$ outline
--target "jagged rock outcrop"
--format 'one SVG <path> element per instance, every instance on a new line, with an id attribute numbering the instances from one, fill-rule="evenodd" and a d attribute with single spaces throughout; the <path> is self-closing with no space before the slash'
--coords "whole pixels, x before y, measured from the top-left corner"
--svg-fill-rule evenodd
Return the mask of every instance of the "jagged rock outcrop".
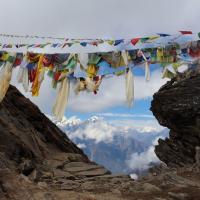
<path id="1" fill-rule="evenodd" d="M 183 166 L 189 164 L 193 164 L 195 161 L 195 147 L 200 146 L 200 74 L 198 70 L 194 71 L 188 71 L 180 76 L 178 76 L 174 79 L 168 82 L 156 93 L 154 94 L 151 109 L 160 124 L 170 129 L 169 138 L 165 139 L 159 139 L 159 144 L 156 146 L 155 151 L 158 157 L 169 166 Z"/>
<path id="2" fill-rule="evenodd" d="M 0 200 L 140 200 L 169 200 L 186 199 L 197 200 L 200 196 L 200 172 L 194 168 L 185 168 L 176 170 L 172 170 L 164 166 L 152 169 L 150 174 L 138 181 L 131 180 L 129 176 L 123 175 L 113 175 L 105 168 L 89 160 L 79 148 L 69 140 L 67 136 L 59 129 L 44 115 L 40 112 L 38 108 L 11 86 L 4 100 L 0 105 Z"/>
<path id="3" fill-rule="evenodd" d="M 63 132 L 43 114 L 40 111 L 30 100 L 26 98 L 14 87 L 10 86 L 6 96 L 2 103 L 0 103 L 0 199 L 18 199 L 22 200 L 33 199 L 41 200 L 56 199 L 62 199 L 62 194 L 59 198 L 55 195 L 59 191 L 75 191 L 73 192 L 94 191 L 101 187 L 103 191 L 110 191 L 117 187 L 121 189 L 125 188 L 121 185 L 129 185 L 133 183 L 129 176 L 114 176 L 106 169 L 102 166 L 90 161 L 81 149 L 80 149 L 72 142 L 69 139 L 64 132 Z M 109 182 L 106 184 L 102 184 L 105 182 Z"/>
<path id="4" fill-rule="evenodd" d="M 0 150 L 4 152 L 9 158 L 14 159 L 15 163 L 20 163 L 22 159 L 29 159 L 37 161 L 40 161 L 57 151 L 62 151 L 68 153 L 74 153 L 81 154 L 84 160 L 88 160 L 81 150 L 74 145 L 61 130 L 50 121 L 45 115 L 41 113 L 37 106 L 33 104 L 27 99 L 17 90 L 12 86 L 10 86 L 9 90 L 4 100 L 0 105 Z"/>

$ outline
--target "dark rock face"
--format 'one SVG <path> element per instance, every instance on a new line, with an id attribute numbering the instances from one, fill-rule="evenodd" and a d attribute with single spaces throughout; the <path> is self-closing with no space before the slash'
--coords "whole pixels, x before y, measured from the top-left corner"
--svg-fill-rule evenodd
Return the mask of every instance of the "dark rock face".
<path id="1" fill-rule="evenodd" d="M 195 147 L 200 145 L 200 75 L 198 72 L 194 72 L 190 73 L 188 72 L 181 77 L 176 78 L 176 80 L 172 80 L 162 87 L 158 92 L 154 94 L 151 109 L 160 124 L 170 129 L 169 140 L 168 138 L 164 140 L 159 139 L 159 145 L 155 147 L 155 151 L 158 157 L 169 166 L 183 166 L 187 164 L 193 164 L 195 161 Z"/>
<path id="2" fill-rule="evenodd" d="M 0 151 L 4 152 L 8 157 L 13 159 L 17 162 L 20 162 L 20 159 L 30 159 L 41 160 L 49 156 L 52 151 L 61 151 L 69 153 L 74 153 L 81 154 L 87 160 L 86 156 L 84 155 L 82 151 L 74 145 L 60 129 L 56 126 L 43 114 L 39 111 L 38 107 L 33 104 L 27 99 L 17 90 L 12 86 L 10 86 L 9 90 L 4 100 L 0 105 Z M 48 147 L 51 146 L 51 148 Z"/>
<path id="3" fill-rule="evenodd" d="M 157 169 L 153 169 L 151 174 L 138 182 L 131 180 L 129 176 L 123 175 L 112 175 L 107 169 L 88 160 L 81 150 L 74 145 L 61 130 L 60 130 L 40 112 L 38 108 L 11 86 L 4 100 L 0 105 L 0 199 L 5 200 L 99 200 L 105 199 L 112 200 L 136 200 L 141 199 L 145 200 L 154 199 L 171 199 L 175 193 L 176 197 L 188 197 L 188 199 L 199 199 L 200 195 L 200 174 L 197 169 L 182 169 L 178 171 L 173 171 L 165 166 Z"/>
<path id="4" fill-rule="evenodd" d="M 90 161 L 84 153 L 72 142 L 68 138 L 64 132 L 63 132 L 43 114 L 40 111 L 30 100 L 26 98 L 14 87 L 10 86 L 6 96 L 0 104 L 0 199 L 24 200 L 31 199 L 43 200 L 54 199 L 64 199 L 70 193 L 67 191 L 74 191 L 74 196 L 76 196 L 77 191 L 95 191 L 97 187 L 102 187 L 103 191 L 110 191 L 114 186 L 124 188 L 120 185 L 124 183 L 131 185 L 133 181 L 127 176 L 112 176 L 110 172 L 102 166 Z M 56 193 L 62 190 L 60 198 Z M 109 183 L 106 185 L 102 185 L 102 181 Z M 114 183 L 117 180 L 119 184 Z M 73 197 L 77 199 L 78 197 Z"/>

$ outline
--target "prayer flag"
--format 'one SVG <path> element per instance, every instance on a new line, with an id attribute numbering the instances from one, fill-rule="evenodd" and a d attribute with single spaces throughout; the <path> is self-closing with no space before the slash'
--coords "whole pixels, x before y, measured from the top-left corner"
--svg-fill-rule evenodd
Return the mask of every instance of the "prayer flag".
<path id="1" fill-rule="evenodd" d="M 172 36 L 169 34 L 159 33 L 157 34 L 161 37 L 163 37 Z"/>
<path id="2" fill-rule="evenodd" d="M 114 45 L 115 46 L 116 46 L 122 43 L 123 42 L 125 41 L 122 39 L 120 40 L 115 40 Z"/>
<path id="3" fill-rule="evenodd" d="M 194 34 L 190 31 L 180 31 L 180 33 L 184 35 L 189 34 Z"/>
<path id="4" fill-rule="evenodd" d="M 134 46 L 139 42 L 140 38 L 133 38 L 131 41 L 131 42 Z"/>

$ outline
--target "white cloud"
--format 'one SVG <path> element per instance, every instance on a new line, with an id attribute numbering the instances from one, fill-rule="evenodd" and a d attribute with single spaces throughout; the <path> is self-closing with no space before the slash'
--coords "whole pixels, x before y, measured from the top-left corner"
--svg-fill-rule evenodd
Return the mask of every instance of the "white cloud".
<path id="1" fill-rule="evenodd" d="M 102 141 L 107 142 L 109 142 L 108 143 L 112 141 L 115 131 L 116 133 L 117 128 L 108 123 L 102 119 L 98 119 L 97 121 L 87 123 L 87 121 L 81 125 L 82 124 L 79 124 L 79 128 L 75 130 L 67 132 L 67 134 L 71 139 L 75 138 L 86 139 L 90 139 L 95 140 L 96 143 L 98 143 Z"/>
<path id="2" fill-rule="evenodd" d="M 69 106 L 72 110 L 76 111 L 87 112 L 97 112 L 107 108 L 117 106 L 126 105 L 125 86 L 125 80 L 124 76 L 120 76 L 122 77 L 113 77 L 108 79 L 104 79 L 97 95 L 96 95 L 89 93 L 82 93 L 81 92 L 79 96 L 75 96 L 73 92 L 69 101 Z M 134 82 L 135 88 L 135 100 L 139 100 L 151 97 L 166 81 L 166 80 L 161 78 L 161 70 L 157 70 L 152 73 L 151 80 L 148 82 L 146 82 L 143 76 L 135 76 Z"/>
<path id="3" fill-rule="evenodd" d="M 126 161 L 128 167 L 133 170 L 145 170 L 149 168 L 151 163 L 156 163 L 160 162 L 155 153 L 154 150 L 155 145 L 157 145 L 157 142 L 159 138 L 162 138 L 162 136 L 161 136 L 157 138 L 152 142 L 152 146 L 149 147 L 147 151 L 140 153 L 133 153 L 130 158 Z"/>
<path id="4" fill-rule="evenodd" d="M 138 179 L 138 175 L 136 174 L 130 174 L 131 179 L 136 180 Z"/>
<path id="5" fill-rule="evenodd" d="M 156 133 L 161 131 L 165 128 L 161 126 L 160 126 L 156 119 L 150 119 L 146 120 L 142 119 L 137 120 L 133 119 L 119 119 L 115 120 L 109 120 L 110 123 L 114 125 L 119 127 L 123 127 L 123 131 L 129 130 L 131 128 L 138 130 L 140 132 L 147 132 L 145 133 L 152 132 L 156 132 Z"/>
<path id="6" fill-rule="evenodd" d="M 106 120 L 102 117 L 100 117 L 94 116 L 86 120 L 81 121 L 81 120 L 74 116 L 68 119 L 62 120 L 61 122 L 57 122 L 54 118 L 48 116 L 51 120 L 57 124 L 62 130 L 66 132 L 70 139 L 93 140 L 97 143 L 102 142 L 109 143 L 113 142 L 113 140 L 115 136 L 131 137 L 138 137 L 138 133 L 141 137 L 146 137 L 146 134 L 156 135 L 163 130 L 164 130 L 164 127 L 162 127 L 158 124 L 156 120 L 129 120 L 125 119 L 119 120 Z"/>
<path id="7" fill-rule="evenodd" d="M 77 146 L 82 149 L 86 148 L 86 145 L 83 143 L 78 143 Z"/>
<path id="8" fill-rule="evenodd" d="M 51 80 L 50 79 L 46 74 L 45 79 L 42 84 L 40 90 L 40 95 L 37 97 L 32 97 L 32 96 L 31 92 L 25 92 L 21 84 L 17 83 L 17 75 L 19 68 L 17 68 L 13 70 L 12 81 L 11 79 L 11 84 L 16 86 L 20 91 L 21 92 L 34 103 L 42 110 L 42 112 L 49 114 L 51 114 L 51 112 L 56 96 L 56 90 L 52 88 L 51 84 Z M 30 91 L 31 91 L 31 85 L 29 85 Z"/>
<path id="9" fill-rule="evenodd" d="M 97 95 L 95 95 L 92 93 L 82 92 L 77 96 L 74 92 L 73 87 L 71 87 L 69 102 L 67 107 L 73 111 L 82 112 L 98 112 L 111 107 L 126 105 L 125 86 L 125 79 L 123 75 L 119 77 L 113 77 L 104 79 Z M 22 87 L 17 83 L 16 78 L 17 73 L 18 69 L 15 69 L 13 73 L 12 84 L 16 85 L 21 92 L 38 106 L 44 113 L 51 114 L 51 109 L 54 103 L 57 91 L 54 89 L 52 89 L 50 77 L 46 76 L 42 84 L 40 91 L 40 95 L 37 97 L 32 97 L 30 92 L 24 93 Z M 152 73 L 150 82 L 146 82 L 144 76 L 135 76 L 135 82 L 134 80 L 135 89 L 135 99 L 138 100 L 148 98 L 152 96 L 160 87 L 162 85 L 167 81 L 161 78 L 161 70 L 157 70 Z"/>
<path id="10" fill-rule="evenodd" d="M 153 118 L 155 117 L 151 115 L 139 114 L 130 114 L 116 113 L 100 113 L 96 115 L 100 116 L 105 117 L 110 117 L 114 118 L 112 117 L 117 118 Z"/>
<path id="11" fill-rule="evenodd" d="M 78 0 L 36 0 L 32 1 L 22 0 L 7 0 L 1 2 L 1 8 L 0 19 L 7 19 L 1 21 L 2 32 L 25 34 L 38 34 L 50 36 L 63 36 L 75 38 L 86 38 L 90 37 L 94 38 L 101 37 L 115 37 L 117 38 L 138 36 L 160 32 L 175 32 L 179 30 L 184 30 L 191 29 L 198 32 L 199 27 L 197 22 L 200 17 L 199 9 L 200 5 L 200 0 L 170 0 L 166 1 L 156 0 L 108 0 L 86 0 L 82 1 Z"/>

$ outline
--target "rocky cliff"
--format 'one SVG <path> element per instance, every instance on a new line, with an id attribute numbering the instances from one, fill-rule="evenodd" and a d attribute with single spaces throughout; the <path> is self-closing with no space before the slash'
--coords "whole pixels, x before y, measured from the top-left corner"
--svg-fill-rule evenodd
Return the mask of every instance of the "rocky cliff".
<path id="1" fill-rule="evenodd" d="M 87 160 L 87 158 L 80 149 L 75 146 L 60 129 L 55 126 L 47 117 L 39 111 L 38 107 L 33 104 L 20 93 L 13 87 L 11 85 L 4 101 L 0 105 L 0 150 L 2 150 L 8 158 L 13 159 L 19 164 L 22 159 L 30 159 L 35 161 L 36 163 L 59 151 L 62 151 L 68 153 L 76 153 L 82 155 L 83 160 Z"/>
<path id="2" fill-rule="evenodd" d="M 0 200 L 140 200 L 147 200 L 151 199 L 156 200 L 198 200 L 200 197 L 200 168 L 189 168 L 171 169 L 165 166 L 159 167 L 151 170 L 149 175 L 137 181 L 132 180 L 129 176 L 121 175 L 113 175 L 105 168 L 89 160 L 80 149 L 75 146 L 62 131 L 55 126 L 45 115 L 40 112 L 38 108 L 27 99 L 14 87 L 10 86 L 9 90 L 4 100 L 0 105 Z M 164 154 L 168 158 L 173 158 L 166 150 L 161 147 L 156 147 L 160 149 L 160 158 L 163 159 Z M 191 159 L 187 154 L 187 162 L 193 162 L 193 151 Z M 188 143 L 193 143 L 194 138 L 189 136 Z M 181 142 L 184 140 L 175 139 L 172 143 Z M 183 155 L 180 150 L 177 154 Z M 162 107 L 159 103 L 158 109 Z M 168 163 L 168 159 L 166 159 L 166 163 Z"/>
<path id="3" fill-rule="evenodd" d="M 102 187 L 102 192 L 114 190 L 117 186 L 121 191 L 127 184 L 131 185 L 133 181 L 127 176 L 112 176 L 108 170 L 90 161 L 78 147 L 68 139 L 65 133 L 64 133 L 43 114 L 40 111 L 30 100 L 26 98 L 14 87 L 10 86 L 9 90 L 4 100 L 0 105 L 0 199 L 18 199 L 22 200 L 35 199 L 43 199 L 47 200 L 56 199 L 71 199 L 63 196 L 70 195 L 69 190 L 74 192 L 72 200 L 77 192 L 90 191 L 99 191 Z M 55 194 L 60 191 L 59 195 Z M 102 183 L 107 182 L 107 184 Z"/>
<path id="4" fill-rule="evenodd" d="M 170 130 L 169 138 L 165 139 L 166 140 L 159 139 L 159 145 L 155 147 L 155 151 L 158 157 L 169 166 L 184 166 L 188 164 L 193 164 L 195 161 L 195 148 L 200 145 L 200 74 L 198 69 L 195 71 L 189 71 L 173 79 L 161 88 L 158 92 L 154 94 L 151 109 L 153 113 L 161 125 L 169 128 Z"/>

